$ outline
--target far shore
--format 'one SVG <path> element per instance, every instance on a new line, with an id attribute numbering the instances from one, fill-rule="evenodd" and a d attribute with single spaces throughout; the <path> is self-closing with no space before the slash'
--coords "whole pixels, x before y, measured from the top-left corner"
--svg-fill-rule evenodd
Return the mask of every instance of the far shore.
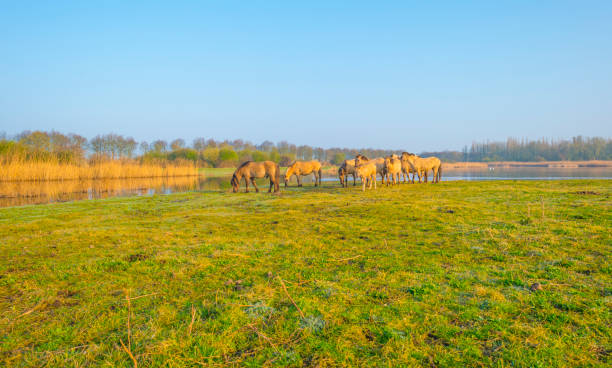
<path id="1" fill-rule="evenodd" d="M 444 162 L 443 165 L 444 169 L 450 170 L 457 169 L 476 169 L 499 168 L 526 168 L 530 167 L 537 168 L 606 168 L 612 168 L 612 161 L 596 160 L 591 160 L 589 161 L 552 161 L 530 162 L 505 161 L 493 162 L 458 162 L 452 163 Z"/>
<path id="2" fill-rule="evenodd" d="M 588 168 L 595 168 L 612 169 L 612 160 L 608 161 L 604 160 L 591 160 L 587 161 L 551 161 L 529 162 L 507 161 L 485 162 L 443 162 L 443 170 L 455 170 L 501 168 L 558 168 L 565 169 Z M 230 176 L 236 168 L 230 167 L 228 168 L 200 168 L 200 174 L 207 177 L 221 177 Z M 323 173 L 328 176 L 337 174 L 338 166 L 327 164 L 323 168 Z M 281 171 L 285 171 L 287 167 L 281 167 Z"/>

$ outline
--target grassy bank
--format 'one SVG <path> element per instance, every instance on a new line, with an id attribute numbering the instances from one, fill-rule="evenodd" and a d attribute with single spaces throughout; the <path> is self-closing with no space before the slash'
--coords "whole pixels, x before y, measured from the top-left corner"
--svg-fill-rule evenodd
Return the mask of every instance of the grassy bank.
<path id="1" fill-rule="evenodd" d="M 133 366 L 130 353 L 140 366 L 263 365 L 363 365 L 500 366 L 607 366 L 610 362 L 612 217 L 610 181 L 480 182 L 446 182 L 436 185 L 405 185 L 363 193 L 356 188 L 289 188 L 277 196 L 266 194 L 189 193 L 164 196 L 125 198 L 0 209 L 0 366 Z M 529 290 L 536 281 L 542 290 Z"/>

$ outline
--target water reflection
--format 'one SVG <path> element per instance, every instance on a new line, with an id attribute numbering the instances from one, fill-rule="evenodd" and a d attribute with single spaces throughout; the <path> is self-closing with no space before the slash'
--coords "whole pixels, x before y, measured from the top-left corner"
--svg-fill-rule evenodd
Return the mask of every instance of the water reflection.
<path id="1" fill-rule="evenodd" d="M 528 167 L 515 167 L 513 168 L 494 168 L 472 169 L 448 169 L 443 172 L 443 180 L 453 181 L 454 180 L 543 180 L 589 179 L 612 179 L 612 167 L 591 167 L 569 168 Z"/>
<path id="2" fill-rule="evenodd" d="M 90 199 L 96 199 L 120 196 L 141 196 L 191 191 L 230 191 L 229 175 L 228 177 L 181 177 L 163 178 L 91 180 L 81 181 L 75 180 L 36 182 L 0 182 L 0 207 L 27 205 Z M 443 181 L 464 180 L 526 180 L 530 179 L 547 180 L 601 178 L 602 179 L 612 179 L 612 168 L 537 168 L 526 168 L 464 169 L 458 169 L 446 170 L 443 175 Z M 328 175 L 323 177 L 323 186 L 340 186 L 337 177 Z M 268 191 L 268 179 L 261 179 L 256 181 L 261 191 Z M 303 177 L 303 182 L 307 187 L 313 184 L 312 176 Z M 298 185 L 294 177 L 289 184 L 292 188 Z M 244 182 L 241 182 L 241 191 L 244 191 Z M 281 191 L 285 184 L 281 183 Z"/>
<path id="3" fill-rule="evenodd" d="M 198 189 L 198 177 L 172 177 L 170 178 L 147 178 L 125 179 L 85 180 L 46 181 L 38 182 L 0 182 L 0 207 L 59 202 L 90 199 L 97 199 L 120 196 L 138 196 L 158 194 L 164 194 L 181 191 L 186 191 Z"/>

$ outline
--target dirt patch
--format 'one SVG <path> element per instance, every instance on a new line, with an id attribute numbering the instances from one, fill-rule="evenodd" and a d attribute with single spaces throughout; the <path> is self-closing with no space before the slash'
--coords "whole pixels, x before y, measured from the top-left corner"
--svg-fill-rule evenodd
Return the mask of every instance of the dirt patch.
<path id="1" fill-rule="evenodd" d="M 441 344 L 444 346 L 450 346 L 450 342 L 445 339 L 446 338 L 440 337 L 433 332 L 429 332 L 426 339 L 425 339 L 428 343 L 433 344 Z"/>
<path id="2" fill-rule="evenodd" d="M 145 254 L 141 253 L 137 253 L 135 254 L 127 255 L 126 260 L 131 263 L 138 261 L 142 261 L 147 259 L 150 258 L 150 255 Z"/>

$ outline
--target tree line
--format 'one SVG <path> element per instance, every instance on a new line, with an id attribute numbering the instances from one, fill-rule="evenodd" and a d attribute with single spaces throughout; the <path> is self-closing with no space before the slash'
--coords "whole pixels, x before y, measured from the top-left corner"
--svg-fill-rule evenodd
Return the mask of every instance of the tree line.
<path id="1" fill-rule="evenodd" d="M 188 161 L 202 167 L 233 167 L 246 160 L 259 161 L 270 160 L 285 166 L 297 159 L 302 160 L 316 159 L 322 162 L 338 165 L 348 158 L 353 157 L 358 153 L 371 157 L 379 157 L 401 152 L 403 150 L 386 150 L 366 148 L 359 149 L 347 148 L 325 148 L 291 144 L 286 141 L 274 143 L 267 140 L 259 144 L 239 139 L 222 141 L 211 139 L 197 138 L 188 144 L 184 139 L 146 141 L 137 142 L 134 138 L 113 134 L 98 135 L 90 139 L 76 134 L 64 134 L 54 131 L 25 131 L 12 137 L 0 136 L 0 155 L 5 160 L 10 156 L 17 156 L 25 160 L 54 160 L 67 163 L 81 163 L 85 161 L 118 160 L 139 160 L 143 162 L 176 161 Z M 579 136 L 568 140 L 519 140 L 511 138 L 504 142 L 473 143 L 470 147 L 465 146 L 462 151 L 422 152 L 422 156 L 434 155 L 447 162 L 471 161 L 476 162 L 503 161 L 549 161 L 572 160 L 612 160 L 612 139 L 595 137 L 589 138 Z"/>
<path id="2" fill-rule="evenodd" d="M 504 142 L 487 142 L 479 143 L 475 142 L 470 146 L 465 146 L 462 151 L 426 152 L 422 153 L 423 156 L 434 155 L 439 157 L 445 161 L 460 162 L 481 162 L 504 161 L 532 162 L 545 161 L 577 161 L 600 160 L 612 160 L 612 139 L 599 137 L 587 137 L 577 136 L 567 140 L 558 140 L 544 139 L 534 140 L 509 138 Z"/>

